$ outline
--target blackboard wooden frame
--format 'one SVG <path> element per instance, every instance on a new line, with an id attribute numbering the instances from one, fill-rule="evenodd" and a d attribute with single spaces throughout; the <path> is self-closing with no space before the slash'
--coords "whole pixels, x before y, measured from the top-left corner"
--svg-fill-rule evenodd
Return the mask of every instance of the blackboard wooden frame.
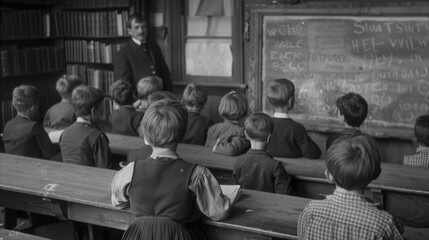
<path id="1" fill-rule="evenodd" d="M 429 2 L 405 2 L 400 4 L 396 3 L 390 4 L 376 4 L 372 5 L 352 4 L 348 3 L 344 4 L 331 3 L 321 4 L 278 5 L 262 4 L 256 5 L 250 8 L 250 38 L 249 49 L 250 53 L 249 68 L 248 89 L 249 107 L 254 111 L 263 111 L 262 101 L 263 93 L 262 84 L 263 42 L 262 38 L 263 34 L 263 21 L 265 16 L 309 16 L 307 17 L 317 16 L 363 17 L 361 16 L 375 17 L 379 16 L 386 17 L 427 17 L 429 12 Z M 387 130 L 383 127 L 373 127 L 362 128 L 363 131 L 375 137 L 382 138 L 397 138 L 411 140 L 414 135 L 413 129 L 406 127 L 397 127 Z M 337 132 L 343 130 L 343 125 L 339 123 L 337 124 L 329 124 L 321 126 L 314 122 L 308 121 L 300 121 L 309 131 L 326 132 Z"/>

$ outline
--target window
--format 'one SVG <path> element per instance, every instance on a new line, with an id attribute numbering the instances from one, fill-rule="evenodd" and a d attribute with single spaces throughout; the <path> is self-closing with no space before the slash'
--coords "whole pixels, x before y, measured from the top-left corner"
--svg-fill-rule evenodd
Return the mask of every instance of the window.
<path id="1" fill-rule="evenodd" d="M 171 0 L 172 23 L 175 15 L 179 23 L 177 27 L 172 26 L 172 63 L 178 65 L 178 68 L 172 67 L 172 71 L 175 82 L 194 82 L 210 84 L 239 84 L 243 83 L 241 57 L 242 53 L 241 32 L 241 1 L 231 0 L 189 0 L 179 1 L 181 4 Z M 174 45 L 173 41 L 180 42 Z"/>

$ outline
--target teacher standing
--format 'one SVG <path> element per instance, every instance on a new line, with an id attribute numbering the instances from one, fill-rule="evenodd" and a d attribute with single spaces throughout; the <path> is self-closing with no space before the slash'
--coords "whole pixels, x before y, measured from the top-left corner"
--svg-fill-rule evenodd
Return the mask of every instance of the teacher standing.
<path id="1" fill-rule="evenodd" d="M 115 80 L 124 80 L 130 82 L 135 89 L 138 82 L 141 78 L 149 76 L 157 76 L 161 78 L 163 82 L 163 90 L 168 91 L 172 91 L 172 84 L 169 70 L 161 51 L 159 47 L 156 43 L 148 42 L 147 40 L 148 28 L 147 22 L 142 14 L 132 14 L 129 18 L 127 25 L 128 34 L 131 36 L 131 40 L 120 49 L 115 60 L 114 64 Z"/>

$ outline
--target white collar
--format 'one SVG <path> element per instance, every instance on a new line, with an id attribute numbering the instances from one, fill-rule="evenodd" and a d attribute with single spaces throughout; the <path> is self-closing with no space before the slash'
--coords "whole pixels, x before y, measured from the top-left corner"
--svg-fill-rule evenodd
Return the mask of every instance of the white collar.
<path id="1" fill-rule="evenodd" d="M 26 115 L 21 113 L 17 113 L 17 115 L 23 118 L 25 118 L 29 120 L 31 120 L 31 118 L 30 117 Z"/>
<path id="2" fill-rule="evenodd" d="M 156 157 L 167 158 L 177 159 L 179 158 L 178 154 L 174 151 L 170 149 L 162 148 L 153 148 L 153 149 L 152 153 L 150 157 L 154 159 L 158 158 Z"/>
<path id="3" fill-rule="evenodd" d="M 142 44 L 142 41 L 138 40 L 134 38 L 131 39 L 139 46 Z"/>
<path id="4" fill-rule="evenodd" d="M 275 112 L 273 116 L 275 118 L 287 118 L 285 119 L 290 118 L 288 113 L 285 113 Z"/>
<path id="5" fill-rule="evenodd" d="M 87 123 L 87 124 L 91 124 L 91 122 L 90 121 L 85 119 L 81 117 L 77 117 L 77 118 L 76 122 Z"/>

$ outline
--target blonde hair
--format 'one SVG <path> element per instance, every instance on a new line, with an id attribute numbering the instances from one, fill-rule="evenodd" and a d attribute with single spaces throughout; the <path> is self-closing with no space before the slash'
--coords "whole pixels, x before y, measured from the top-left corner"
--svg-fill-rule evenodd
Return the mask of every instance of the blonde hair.
<path id="1" fill-rule="evenodd" d="M 232 91 L 227 94 L 223 96 L 220 102 L 218 110 L 219 110 L 219 114 L 225 119 L 233 121 L 239 120 L 243 118 L 247 115 L 248 109 L 248 104 L 247 97 L 243 94 L 238 92 Z"/>
<path id="2" fill-rule="evenodd" d="M 147 77 L 141 78 L 137 84 L 137 90 L 138 98 L 141 99 L 147 99 L 150 94 L 157 91 L 161 91 L 163 88 L 163 84 L 162 79 L 156 76 L 149 76 Z"/>
<path id="3" fill-rule="evenodd" d="M 152 103 L 146 111 L 142 120 L 142 125 L 141 125 L 144 137 L 153 146 L 163 148 L 169 148 L 181 142 L 186 132 L 187 124 L 187 118 L 188 114 L 187 111 L 180 102 L 168 99 L 164 99 Z"/>
<path id="4" fill-rule="evenodd" d="M 62 99 L 70 99 L 74 88 L 80 85 L 84 84 L 80 77 L 76 75 L 64 75 L 56 81 L 56 91 L 58 92 Z"/>

